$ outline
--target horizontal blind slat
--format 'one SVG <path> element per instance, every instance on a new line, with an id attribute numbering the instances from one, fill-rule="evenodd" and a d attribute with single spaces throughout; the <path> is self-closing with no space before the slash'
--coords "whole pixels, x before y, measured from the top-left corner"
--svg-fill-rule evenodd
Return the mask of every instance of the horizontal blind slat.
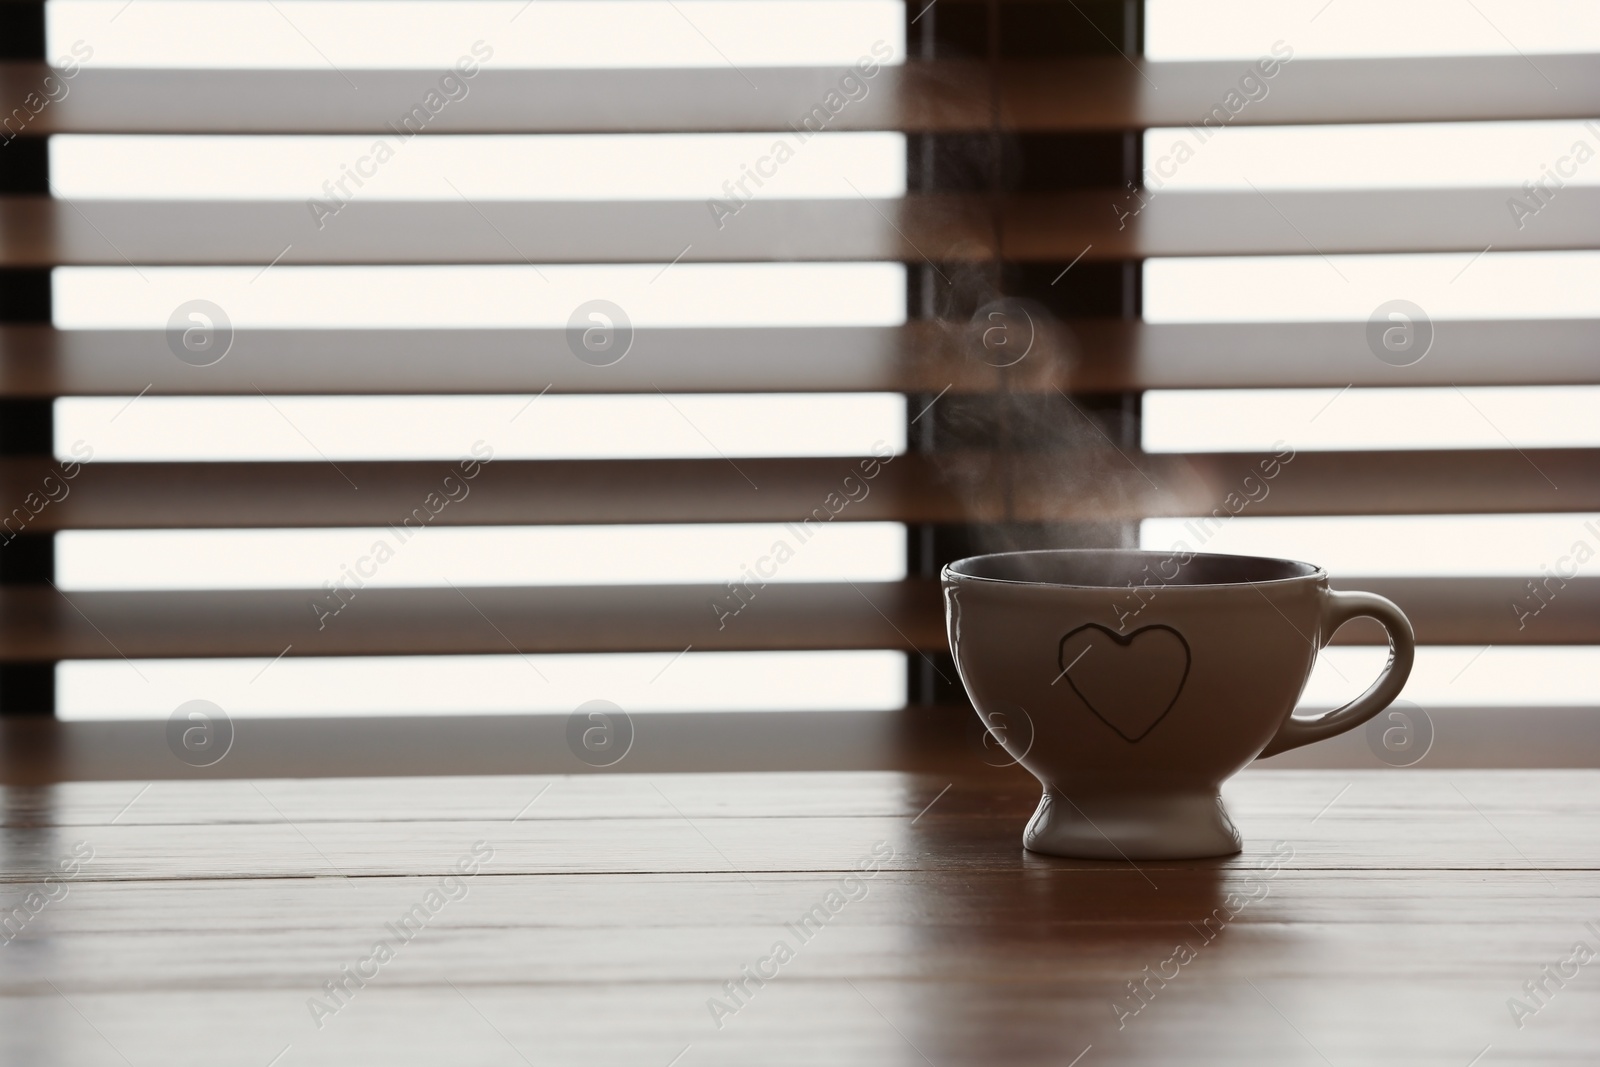
<path id="1" fill-rule="evenodd" d="M 526 525 L 832 521 L 973 522 L 1072 522 L 1226 514 L 1277 515 L 1443 514 L 1600 511 L 1600 449 L 1303 452 L 1274 467 L 1271 454 L 1124 455 L 1085 451 L 1072 454 L 1075 473 L 1067 477 L 1048 452 L 1031 458 L 988 453 L 910 454 L 887 460 L 839 458 L 618 460 L 492 461 L 465 480 L 459 465 L 444 461 L 369 462 L 91 463 L 73 466 L 46 459 L 0 459 L 0 495 L 6 532 L 72 529 L 279 528 L 410 525 Z M 449 490 L 451 504 L 426 510 L 423 503 Z"/>
<path id="2" fill-rule="evenodd" d="M 1374 359 L 1363 322 L 1148 324 L 1131 320 L 1077 319 L 1051 324 L 1021 362 L 1003 370 L 984 362 L 978 331 L 968 324 L 915 321 L 901 327 L 637 328 L 625 359 L 609 367 L 594 367 L 575 358 L 564 330 L 237 329 L 225 359 L 201 372 L 175 358 L 163 330 L 58 330 L 43 326 L 0 326 L 0 396 L 239 395 L 517 394 L 542 392 L 579 394 L 899 391 L 969 393 L 1188 389 L 1600 384 L 1600 319 L 1436 321 L 1428 358 L 1401 368 Z"/>
<path id="3" fill-rule="evenodd" d="M 24 196 L 0 199 L 0 266 L 110 265 L 503 264 L 825 261 L 984 262 L 993 256 L 993 232 L 981 197 L 923 194 L 898 200 L 752 200 L 727 219 L 699 201 L 621 202 L 350 202 L 323 229 L 305 204 L 289 202 L 62 201 Z M 1520 190 L 1480 189 L 1165 193 L 1142 200 L 1126 190 L 1088 190 L 1014 197 L 1002 207 L 1004 259 L 1024 263 L 1106 262 L 1158 257 L 1458 252 L 1600 248 L 1600 188 L 1570 187 L 1561 192 L 1561 219 L 1519 227 L 1506 205 Z"/>
<path id="4" fill-rule="evenodd" d="M 334 71 L 85 69 L 69 80 L 70 92 L 30 121 L 25 133 L 366 133 L 395 136 L 405 132 L 448 133 L 780 132 L 800 123 L 850 76 L 850 68 L 745 68 L 741 72 L 726 68 L 583 70 L 482 70 L 465 84 L 466 96 L 419 120 L 412 111 L 437 84 L 439 71 Z M 1520 56 L 1425 57 L 1289 61 L 1264 80 L 1254 61 L 1158 62 L 1110 57 L 1008 62 L 1001 75 L 1002 127 L 1025 132 L 1115 131 L 1202 123 L 1253 75 L 1249 104 L 1210 121 L 1218 125 L 1277 125 L 1587 118 L 1600 114 L 1600 66 L 1592 55 L 1540 55 L 1536 70 Z M 849 104 L 812 122 L 817 129 L 975 132 L 989 129 L 988 78 L 981 64 L 946 60 L 880 68 L 872 77 L 851 82 Z M 18 101 L 59 75 L 42 64 L 0 63 L 0 94 Z"/>
<path id="5" fill-rule="evenodd" d="M 941 651 L 947 643 L 939 582 L 920 579 L 896 583 L 788 584 L 761 587 L 745 606 L 724 586 L 578 587 L 360 590 L 336 616 L 322 619 L 311 606 L 319 591 L 114 592 L 60 594 L 51 588 L 0 588 L 0 661 L 241 656 L 572 653 L 609 651 L 677 652 L 692 644 L 697 650 L 866 649 Z M 1394 599 L 1413 622 L 1418 644 L 1600 644 L 1600 579 L 1576 578 L 1525 629 L 1507 606 L 1526 594 L 1524 578 L 1395 579 L 1354 577 L 1333 582 L 1339 588 L 1368 590 Z M 1337 644 L 1382 644 L 1382 632 L 1357 622 L 1340 632 Z"/>
<path id="6" fill-rule="evenodd" d="M 1560 214 L 1520 226 L 1507 201 L 1527 195 L 1520 189 L 1429 189 L 1143 193 L 1091 190 L 1022 196 L 1007 201 L 1002 210 L 1005 258 L 1019 262 L 1065 262 L 1083 251 L 1087 260 L 1143 259 L 1161 257 L 1453 252 L 1582 249 L 1600 248 L 1600 188 L 1570 186 L 1560 192 Z"/>
<path id="7" fill-rule="evenodd" d="M 731 218 L 713 213 L 705 201 L 532 202 L 480 201 L 399 202 L 351 201 L 331 217 L 318 218 L 303 202 L 61 200 L 27 197 L 0 199 L 0 266 L 106 265 L 437 264 L 669 263 L 917 260 L 927 253 L 979 260 L 990 254 L 989 228 L 977 199 L 939 196 L 888 200 L 749 201 Z"/>

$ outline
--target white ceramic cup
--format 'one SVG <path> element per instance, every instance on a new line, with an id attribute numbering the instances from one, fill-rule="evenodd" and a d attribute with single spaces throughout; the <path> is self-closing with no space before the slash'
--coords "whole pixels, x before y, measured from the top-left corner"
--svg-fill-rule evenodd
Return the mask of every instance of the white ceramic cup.
<path id="1" fill-rule="evenodd" d="M 1373 594 L 1329 590 L 1327 572 L 1310 564 L 1259 557 L 1121 550 L 1054 550 L 977 556 L 947 565 L 942 574 L 950 643 L 967 695 L 1006 751 L 1045 785 L 1041 803 L 1024 831 L 1023 847 L 1044 854 L 1099 859 L 1168 859 L 1228 855 L 1240 851 L 1241 839 L 1220 799 L 1221 783 L 1253 760 L 1343 733 L 1377 715 L 1398 696 L 1412 668 L 1415 641 L 1410 623 L 1393 602 Z M 1306 719 L 1291 714 L 1320 651 L 1340 625 L 1359 616 L 1376 619 L 1388 633 L 1391 658 L 1380 676 L 1362 695 L 1343 707 Z"/>

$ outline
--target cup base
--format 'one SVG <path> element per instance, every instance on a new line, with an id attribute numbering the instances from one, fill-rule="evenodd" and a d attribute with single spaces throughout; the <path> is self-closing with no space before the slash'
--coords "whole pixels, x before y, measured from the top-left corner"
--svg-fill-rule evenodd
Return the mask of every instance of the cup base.
<path id="1" fill-rule="evenodd" d="M 1066 794 L 1047 788 L 1023 835 L 1023 848 L 1036 853 L 1070 858 L 1124 860 L 1192 859 L 1233 855 L 1241 852 L 1242 840 L 1225 809 L 1220 796 L 1213 791 L 1160 794 Z"/>

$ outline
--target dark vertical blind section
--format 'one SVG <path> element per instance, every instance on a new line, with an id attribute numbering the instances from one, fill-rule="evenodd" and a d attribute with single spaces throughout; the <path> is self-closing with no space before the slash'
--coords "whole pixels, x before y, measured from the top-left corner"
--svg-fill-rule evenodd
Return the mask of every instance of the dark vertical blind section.
<path id="1" fill-rule="evenodd" d="M 908 189 L 913 192 L 984 194 L 995 213 L 996 247 L 1000 246 L 1000 206 L 1010 194 L 1089 188 L 1125 190 L 1143 183 L 1142 132 L 1018 134 L 1001 130 L 996 77 L 1009 61 L 1087 56 L 1143 55 L 1144 0 L 1081 0 L 1072 4 L 995 0 L 912 0 L 907 9 L 910 59 L 983 59 L 991 72 L 993 126 L 986 133 L 908 135 Z M 994 394 L 967 396 L 910 395 L 908 448 L 950 460 L 946 476 L 956 486 L 1009 485 L 1024 473 L 1059 470 L 1062 492 L 1070 492 L 1074 477 L 1087 478 L 1108 452 L 1136 456 L 1140 442 L 1140 395 L 1136 392 L 1066 396 L 1001 390 Z M 939 320 L 964 339 L 967 357 L 1000 366 L 1016 356 L 1016 346 L 1038 343 L 1020 359 L 1065 359 L 1063 349 L 1043 343 L 1051 324 L 1072 318 L 1138 319 L 1141 314 L 1141 262 L 1087 262 L 1070 258 L 1057 262 L 1020 264 L 999 260 L 985 265 L 923 264 L 910 269 L 909 317 Z M 1135 547 L 1138 521 L 1086 523 L 1006 523 L 912 526 L 908 533 L 910 574 L 932 579 L 946 563 L 974 553 L 1042 547 Z M 911 662 L 910 700 L 922 704 L 958 702 L 964 698 L 950 657 L 924 655 Z M 957 456 L 981 451 L 994 458 L 979 470 L 964 466 Z M 990 339 L 1003 338 L 1013 349 L 998 348 Z"/>
<path id="2" fill-rule="evenodd" d="M 25 504 L 0 517 L 0 585 L 43 584 L 54 580 L 54 534 L 29 530 L 30 513 Z M 53 454 L 53 402 L 50 398 L 0 398 L 0 458 L 49 456 Z M 51 662 L 0 663 L 0 716 L 55 714 L 55 664 Z M 0 323 L 49 323 L 52 318 L 50 270 L 46 269 L 0 268 Z M 49 195 L 48 142 L 44 138 L 14 137 L 0 141 L 0 193 Z M 42 61 L 45 57 L 44 3 L 0 0 L 0 59 Z"/>
<path id="3" fill-rule="evenodd" d="M 45 21 L 43 0 L 0 0 L 0 60 L 41 60 L 45 54 Z"/>

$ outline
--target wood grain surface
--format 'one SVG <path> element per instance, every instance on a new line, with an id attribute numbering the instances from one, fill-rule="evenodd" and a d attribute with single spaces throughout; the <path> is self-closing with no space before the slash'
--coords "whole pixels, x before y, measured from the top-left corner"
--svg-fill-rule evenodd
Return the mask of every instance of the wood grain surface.
<path id="1" fill-rule="evenodd" d="M 1247 844 L 1243 855 L 1224 860 L 1130 864 L 1057 860 L 1023 853 L 1019 834 L 1038 792 L 1031 777 L 972 763 L 956 773 L 803 773 L 76 783 L 0 790 L 0 906 L 15 908 L 65 859 L 81 859 L 0 948 L 0 1062 L 39 1065 L 430 1063 L 473 1064 L 1078 1064 L 1575 1064 L 1591 1062 L 1600 1031 L 1600 963 L 1549 980 L 1580 942 L 1600 951 L 1600 771 L 1248 771 L 1224 790 Z M 325 989 L 348 966 L 368 975 L 333 998 Z M 477 873 L 444 882 L 477 849 Z M 759 986 L 740 972 L 761 965 L 770 976 Z M 819 903 L 826 920 L 796 926 Z M 1535 1008 L 1513 1018 L 1508 998 Z M 403 940 L 391 926 L 413 915 Z M 371 956 L 382 939 L 393 958 Z"/>

